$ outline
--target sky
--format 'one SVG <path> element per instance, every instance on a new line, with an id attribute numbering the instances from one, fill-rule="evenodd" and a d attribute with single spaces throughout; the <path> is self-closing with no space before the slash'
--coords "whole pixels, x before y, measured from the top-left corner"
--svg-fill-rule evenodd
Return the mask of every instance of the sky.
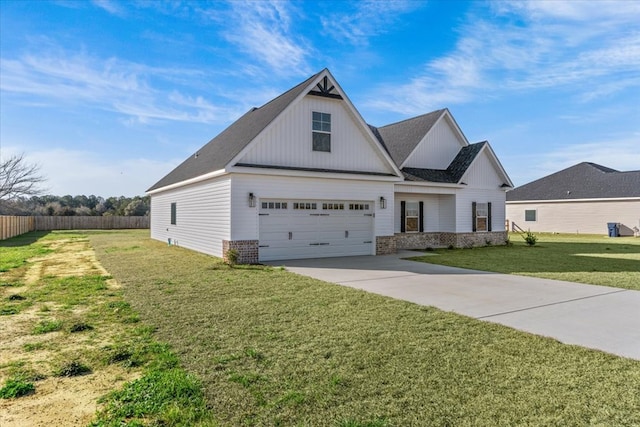
<path id="1" fill-rule="evenodd" d="M 640 169 L 640 1 L 441 1 L 198 1 L 100 0 L 88 1 L 0 0 L 0 158 L 23 153 L 29 162 L 39 164 L 50 195 L 141 196 L 151 186 L 252 107 L 261 105 L 321 70 L 328 67 L 366 122 L 380 126 L 448 107 L 470 143 L 488 140 L 516 187 L 586 160 L 623 171 Z"/>

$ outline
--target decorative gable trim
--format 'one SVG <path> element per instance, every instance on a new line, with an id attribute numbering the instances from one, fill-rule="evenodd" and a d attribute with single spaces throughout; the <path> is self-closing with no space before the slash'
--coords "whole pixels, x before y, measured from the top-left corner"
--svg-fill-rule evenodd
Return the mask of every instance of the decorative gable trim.
<path id="1" fill-rule="evenodd" d="M 318 96 L 327 97 L 335 99 L 339 99 L 342 100 L 343 98 L 340 94 L 332 92 L 335 90 L 335 85 L 329 86 L 330 84 L 328 77 L 324 76 L 321 82 L 317 82 L 316 86 L 319 90 L 310 90 L 307 94 Z"/>

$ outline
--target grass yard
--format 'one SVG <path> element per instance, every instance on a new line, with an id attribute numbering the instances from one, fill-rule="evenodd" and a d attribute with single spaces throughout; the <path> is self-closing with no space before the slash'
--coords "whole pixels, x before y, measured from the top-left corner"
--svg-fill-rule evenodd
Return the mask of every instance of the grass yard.
<path id="1" fill-rule="evenodd" d="M 201 425 L 240 426 L 407 426 L 592 425 L 625 426 L 640 425 L 640 362 L 568 345 L 493 324 L 295 275 L 277 268 L 257 266 L 226 267 L 219 259 L 147 239 L 148 232 L 91 233 L 90 240 L 100 262 L 123 287 L 124 298 L 140 316 L 141 323 L 153 328 L 155 338 L 168 344 L 186 370 L 199 378 L 211 419 L 201 416 Z M 595 250 L 590 242 L 541 241 L 537 248 L 519 247 L 507 248 L 524 261 L 535 256 L 541 260 L 558 255 L 557 249 L 568 244 L 577 262 L 583 258 L 597 261 L 610 254 L 624 274 L 637 274 L 636 244 L 606 240 Z M 428 260 L 471 254 L 484 259 L 502 252 L 503 247 L 445 252 Z M 586 267 L 573 267 L 567 260 L 555 266 L 517 269 L 531 273 L 583 272 Z M 145 382 L 128 386 L 110 402 L 125 402 L 131 387 L 144 395 Z M 168 390 L 172 381 L 155 381 L 158 390 Z M 181 424 L 177 416 L 163 425 L 199 425 L 195 422 Z"/>
<path id="2" fill-rule="evenodd" d="M 50 425 L 85 426 L 91 422 L 95 426 L 121 426 L 120 421 L 128 419 L 133 427 L 139 421 L 156 422 L 160 425 L 176 425 L 172 420 L 180 419 L 187 423 L 209 419 L 199 381 L 179 367 L 178 359 L 166 346 L 155 341 L 152 327 L 141 323 L 138 315 L 123 298 L 121 286 L 98 264 L 85 232 L 36 232 L 0 242 L 0 427 Z M 96 417 L 99 399 L 115 388 L 125 385 L 122 391 L 111 394 L 104 402 L 100 415 Z M 158 386 L 170 382 L 170 387 Z"/>
<path id="3" fill-rule="evenodd" d="M 630 289 L 640 290 L 640 238 L 629 237 L 611 238 L 601 236 L 537 233 L 538 240 L 535 246 L 528 247 L 522 237 L 516 233 L 510 233 L 511 246 L 496 246 L 468 249 L 439 249 L 411 259 L 429 263 L 510 274 L 522 275 Z"/>

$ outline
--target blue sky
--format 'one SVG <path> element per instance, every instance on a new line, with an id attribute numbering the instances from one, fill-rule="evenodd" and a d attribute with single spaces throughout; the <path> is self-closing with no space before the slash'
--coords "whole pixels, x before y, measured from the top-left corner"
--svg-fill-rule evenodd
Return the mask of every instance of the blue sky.
<path id="1" fill-rule="evenodd" d="M 19 152 L 40 165 L 51 194 L 139 195 L 250 108 L 262 104 L 327 66 L 367 122 L 379 126 L 448 106 L 470 143 L 488 139 L 516 186 L 580 162 L 590 161 L 621 170 L 640 170 L 640 1 L 498 1 L 494 2 L 436 1 L 283 2 L 267 1 L 193 2 L 163 1 L 0 1 L 0 154 L 3 159 Z"/>

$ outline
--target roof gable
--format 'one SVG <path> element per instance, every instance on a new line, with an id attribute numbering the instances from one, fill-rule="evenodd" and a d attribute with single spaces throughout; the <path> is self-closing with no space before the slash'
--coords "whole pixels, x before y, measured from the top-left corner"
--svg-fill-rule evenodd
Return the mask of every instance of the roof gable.
<path id="1" fill-rule="evenodd" d="M 488 143 L 486 141 L 468 145 L 460 149 L 460 150 L 454 159 L 445 170 L 437 169 L 407 168 L 402 169 L 406 179 L 409 181 L 424 181 L 444 183 L 458 184 L 477 156 Z"/>
<path id="2" fill-rule="evenodd" d="M 640 171 L 622 172 L 593 163 L 583 162 L 568 168 L 531 182 L 515 189 L 507 193 L 507 201 L 544 200 L 561 200 L 640 197 Z"/>
<path id="3" fill-rule="evenodd" d="M 251 109 L 159 181 L 146 191 L 157 190 L 165 186 L 173 185 L 233 166 L 247 151 L 256 137 L 272 124 L 274 120 L 298 100 L 308 95 L 343 100 L 349 110 L 389 168 L 389 172 L 393 175 L 402 176 L 400 172 L 387 152 L 369 128 L 327 68 L 321 71 L 260 107 Z"/>
<path id="4" fill-rule="evenodd" d="M 324 69 L 297 98 L 289 104 L 276 120 L 268 126 L 229 163 L 230 166 L 247 167 L 262 167 L 266 169 L 303 170 L 314 172 L 330 171 L 336 173 L 361 173 L 367 175 L 382 175 L 400 177 L 401 173 L 386 150 L 360 115 L 329 70 Z M 311 122 L 312 112 L 331 113 L 331 150 L 327 152 L 311 152 Z"/>
<path id="5" fill-rule="evenodd" d="M 429 131 L 446 111 L 445 109 L 433 111 L 433 112 L 377 128 L 370 126 L 376 136 L 380 139 L 396 164 L 396 165 L 401 166 Z"/>

